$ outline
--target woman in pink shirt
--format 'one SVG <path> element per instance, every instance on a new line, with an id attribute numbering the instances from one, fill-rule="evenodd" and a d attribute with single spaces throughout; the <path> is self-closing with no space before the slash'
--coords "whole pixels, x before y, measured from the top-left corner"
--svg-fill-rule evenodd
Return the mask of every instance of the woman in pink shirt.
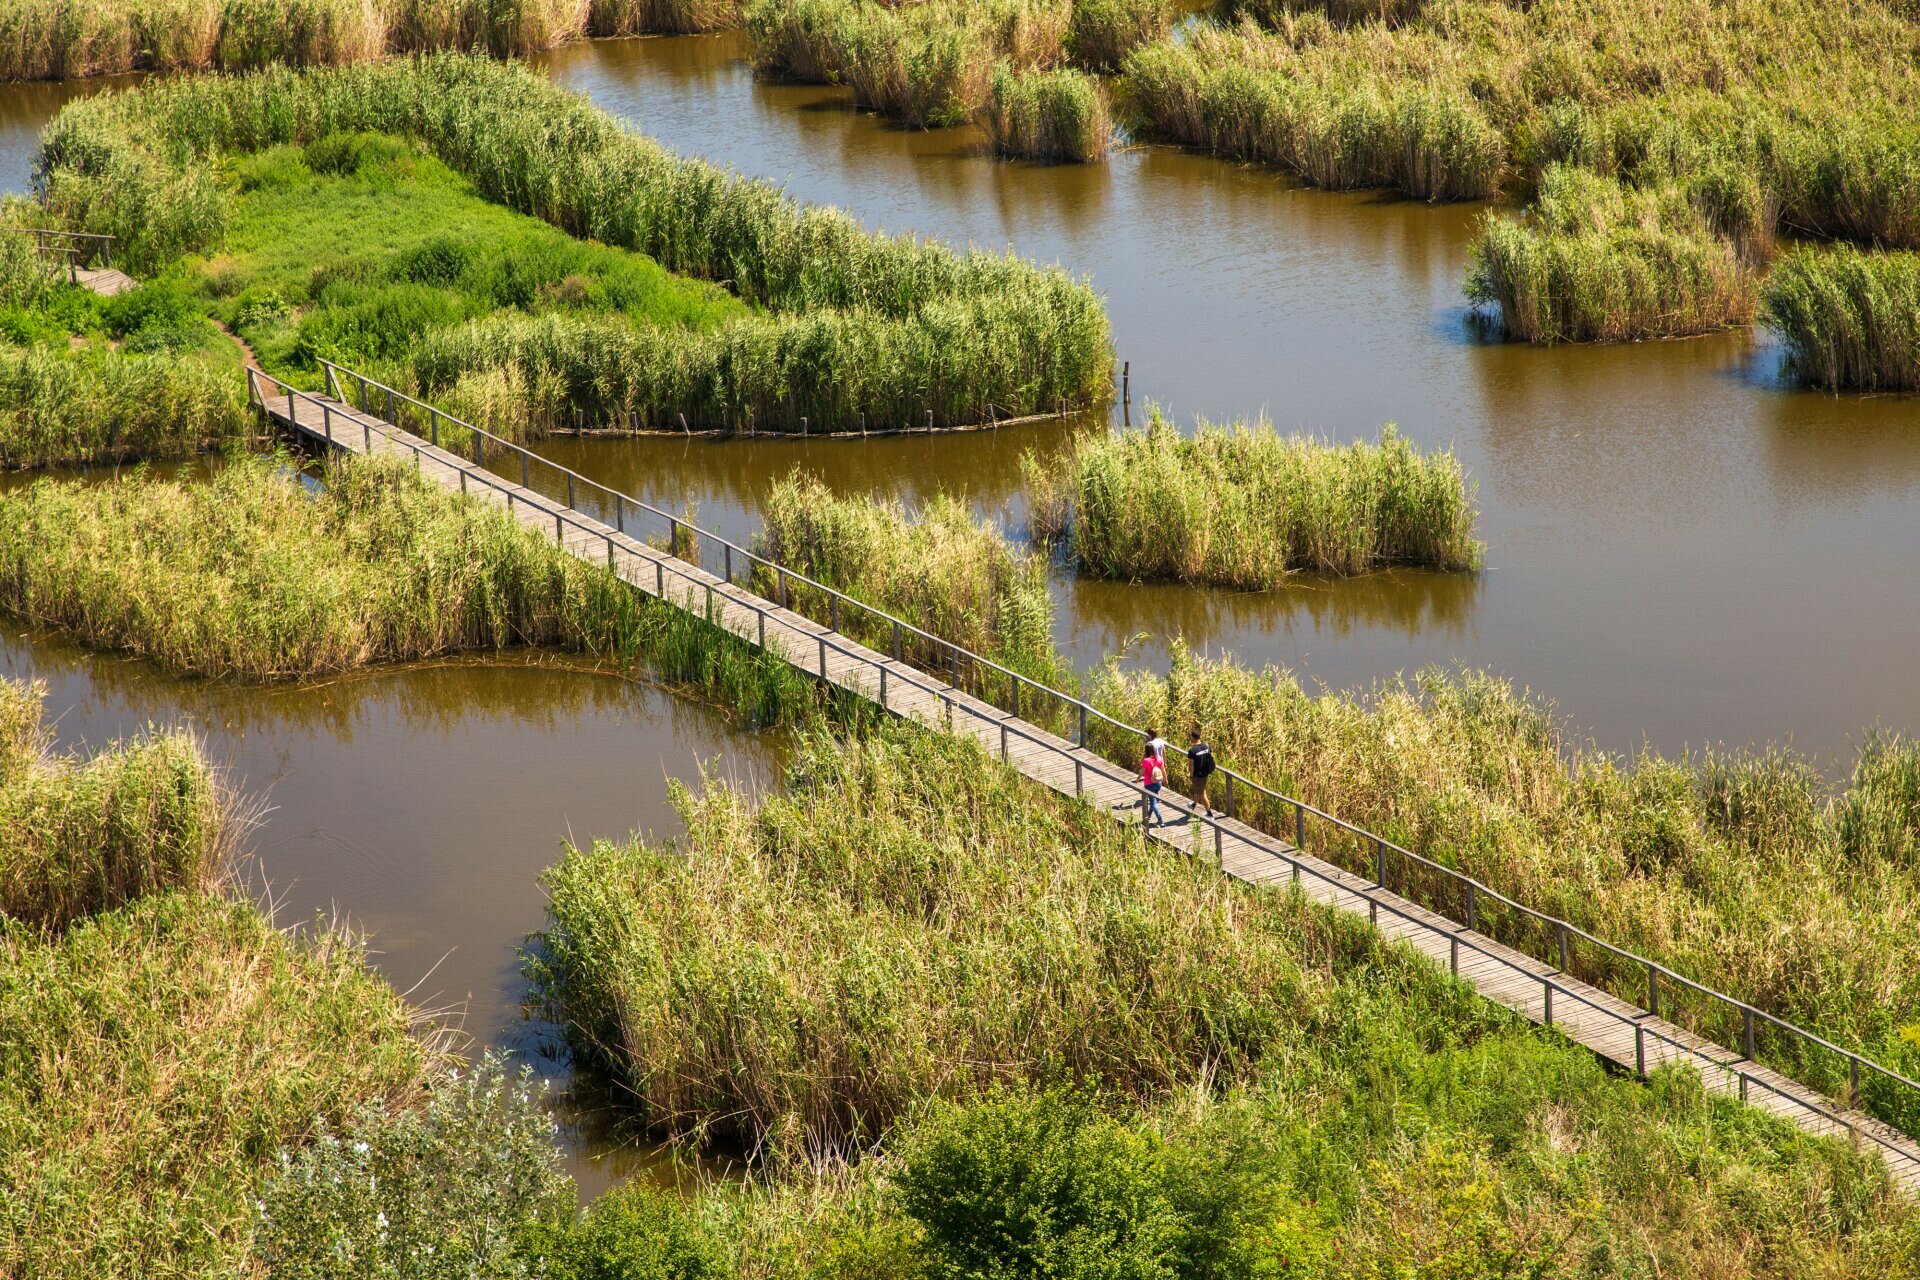
<path id="1" fill-rule="evenodd" d="M 1151 816 L 1149 825 L 1159 825 L 1163 820 L 1156 800 L 1166 779 L 1166 769 L 1162 759 L 1153 749 L 1147 749 L 1141 763 L 1142 784 L 1147 794 L 1147 803 Z"/>

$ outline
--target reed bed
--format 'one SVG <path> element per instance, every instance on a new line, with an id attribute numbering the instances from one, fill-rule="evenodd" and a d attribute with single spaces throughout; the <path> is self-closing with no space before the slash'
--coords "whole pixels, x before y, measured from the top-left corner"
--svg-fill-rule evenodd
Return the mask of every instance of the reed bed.
<path id="1" fill-rule="evenodd" d="M 1168 36 L 1176 13 L 1172 0 L 1073 0 L 1066 41 L 1066 52 L 1073 63 L 1083 69 L 1104 74 L 1118 71 L 1132 50 Z"/>
<path id="2" fill-rule="evenodd" d="M 1282 168 L 1310 185 L 1331 189 L 1386 187 L 1426 200 L 1484 199 L 1498 192 L 1507 160 L 1507 146 L 1472 94 L 1447 86 L 1395 82 L 1383 77 L 1357 82 L 1237 57 L 1225 34 L 1203 31 L 1186 42 L 1162 42 L 1138 48 L 1124 63 L 1128 98 L 1152 133 L 1166 140 Z"/>
<path id="3" fill-rule="evenodd" d="M 636 663 L 673 683 L 688 685 L 759 724 L 810 714 L 815 702 L 810 681 L 707 622 L 643 599 L 603 568 L 583 563 L 504 514 L 431 485 L 397 462 L 337 462 L 312 494 L 273 457 L 234 458 L 208 483 L 163 482 L 138 473 L 93 485 L 47 480 L 0 497 L 0 575 L 10 613 L 60 628 L 87 646 L 135 653 L 176 671 L 249 680 L 284 679 L 352 669 L 369 663 L 530 644 L 554 645 Z"/>
<path id="4" fill-rule="evenodd" d="M 995 408 L 1010 417 L 1087 402 L 1109 393 L 1112 359 L 1108 321 L 1096 294 L 1060 271 L 977 250 L 961 253 L 909 237 L 875 236 L 837 210 L 801 206 L 771 186 L 673 156 L 525 68 L 471 57 L 438 56 L 367 66 L 159 83 L 70 105 L 47 129 L 41 157 L 51 209 L 74 224 L 119 234 L 134 262 L 152 264 L 216 244 L 230 216 L 214 157 L 365 131 L 406 135 L 466 177 L 480 195 L 553 224 L 568 234 L 645 254 L 672 272 L 723 283 L 738 299 L 776 314 L 851 313 L 845 324 L 894 322 L 897 349 L 923 349 L 951 337 L 956 322 L 976 328 L 975 345 L 1051 374 L 1022 384 L 1027 398 Z M 858 429 L 859 422 L 834 421 L 833 429 Z"/>
<path id="5" fill-rule="evenodd" d="M 527 55 L 590 35 L 615 36 L 660 31 L 704 31 L 739 23 L 740 0 L 149 0 L 143 4 L 128 0 L 12 0 L 0 10 L 0 79 L 66 79 L 134 71 L 240 71 L 278 62 L 293 65 L 344 65 L 407 52 L 480 49 L 497 56 Z"/>
<path id="6" fill-rule="evenodd" d="M 1201 727 L 1223 764 L 1444 864 L 1466 871 L 1504 894 L 1911 1074 L 1920 1066 L 1920 1044 L 1904 1032 L 1920 1021 L 1919 876 L 1913 858 L 1920 821 L 1920 745 L 1901 738 L 1870 738 L 1838 796 L 1809 762 L 1784 749 L 1622 760 L 1576 738 L 1551 705 L 1484 673 L 1430 671 L 1359 695 L 1310 694 L 1287 672 L 1198 657 L 1180 648 L 1166 677 L 1109 668 L 1095 677 L 1089 698 L 1110 714 L 1134 723 Z M 1845 1063 L 1761 1028 L 1761 1058 L 1839 1096 L 1847 1090 Z M 1572 971 L 1630 998 L 1645 998 L 1645 973 L 1576 946 Z M 1739 1019 L 1669 989 L 1662 1012 L 1730 1044 L 1739 1044 Z M 1920 1120 L 1915 1101 L 1862 1076 L 1865 1105 L 1910 1131 Z M 1547 957 L 1553 938 L 1482 905 L 1480 928 Z M 1465 907 L 1443 884 L 1414 875 L 1394 886 L 1458 916 Z M 1309 847 L 1371 875 L 1371 852 L 1309 831 Z M 1290 834 L 1294 816 L 1243 793 L 1239 812 L 1248 820 Z M 1115 760 L 1138 754 L 1132 739 L 1099 744 Z"/>
<path id="7" fill-rule="evenodd" d="M 1097 79 L 1077 70 L 1065 69 L 1017 75 L 1003 66 L 996 69 L 983 120 L 993 151 L 1003 156 L 1052 161 L 1089 162 L 1103 159 L 1112 147 L 1113 123 L 1104 90 Z"/>
<path id="8" fill-rule="evenodd" d="M 1826 387 L 1894 391 L 1920 390 L 1920 254 L 1905 252 L 1867 253 L 1844 245 L 1828 250 L 1800 249 L 1786 256 L 1772 271 L 1763 288 L 1763 318 L 1786 342 L 1790 367 L 1803 382 Z"/>
<path id="9" fill-rule="evenodd" d="M 1502 192 L 1565 201 L 1565 165 L 1588 171 L 1622 189 L 1587 202 L 1627 207 L 1602 220 L 1537 218 L 1526 236 L 1504 219 L 1484 223 L 1477 258 L 1501 278 L 1480 300 L 1499 309 L 1508 333 L 1540 342 L 1682 335 L 1752 320 L 1755 282 L 1783 232 L 1839 238 L 1874 247 L 1920 248 L 1914 141 L 1920 118 L 1909 72 L 1920 45 L 1911 16 L 1877 0 L 1841 7 L 1800 0 L 1581 5 L 1562 0 L 1515 6 L 1483 0 L 1436 4 L 1258 1 L 1228 5 L 1226 22 L 1140 48 L 1126 62 L 1125 91 L 1152 135 L 1282 167 L 1315 186 L 1383 186 L 1425 198 L 1483 198 Z"/>
<path id="10" fill-rule="evenodd" d="M 0 344 L 0 467 L 23 468 L 184 456 L 252 434 L 238 369 L 232 363 L 167 354 L 125 354 L 98 346 L 79 352 Z"/>
<path id="11" fill-rule="evenodd" d="M 689 834 L 671 845 L 601 843 L 572 850 L 547 876 L 551 924 L 532 970 L 538 1000 L 569 1029 L 579 1053 L 611 1067 L 649 1128 L 734 1138 L 791 1155 L 853 1150 L 883 1135 L 922 1098 L 972 1096 L 998 1081 L 1096 1079 L 1119 1094 L 1147 1098 L 1208 1073 L 1232 1079 L 1255 1066 L 1310 991 L 1290 938 L 1217 874 L 1167 857 L 1146 857 L 1107 816 L 1038 802 L 1026 783 L 956 737 L 881 728 L 857 741 L 812 740 L 799 751 L 788 790 L 753 806 L 741 791 L 719 782 L 680 799 Z"/>
<path id="12" fill-rule="evenodd" d="M 1633 190 L 1583 169 L 1548 168 L 1531 219 L 1523 223 L 1493 211 L 1484 215 L 1469 267 L 1467 294 L 1474 304 L 1497 307 L 1506 333 L 1533 343 L 1618 340 L 1701 333 L 1751 323 L 1758 306 L 1758 276 L 1730 239 L 1716 232 L 1698 206 L 1673 186 L 1659 191 Z"/>
<path id="13" fill-rule="evenodd" d="M 1340 446 L 1301 436 L 1282 437 L 1266 422 L 1223 427 L 1203 422 L 1186 437 L 1154 407 L 1145 428 L 1122 433 L 1094 432 L 1077 437 L 1065 457 L 1044 460 L 1031 453 L 1022 460 L 1032 533 L 1036 540 L 1065 542 L 1082 572 L 1103 577 L 1180 580 L 1257 590 L 1279 585 L 1299 571 L 1352 575 L 1395 564 L 1468 571 L 1480 565 L 1481 546 L 1474 538 L 1474 494 L 1451 451 L 1423 454 L 1389 425 L 1376 442 Z"/>
<path id="14" fill-rule="evenodd" d="M 281 933 L 254 907 L 206 895 L 167 892 L 76 923 L 56 938 L 0 918 L 0 1274 L 53 1278 L 104 1275 L 230 1276 L 245 1269 L 255 1222 L 255 1198 L 280 1146 L 301 1143 L 319 1119 L 336 1121 L 363 1104 L 391 1107 L 410 1102 L 439 1059 L 437 1046 L 415 1034 L 413 1012 L 366 966 L 357 943 L 331 932 L 298 942 Z"/>
<path id="15" fill-rule="evenodd" d="M 974 520 L 963 500 L 939 493 L 910 516 L 898 500 L 837 496 L 817 479 L 796 471 L 774 485 L 762 505 L 763 528 L 755 542 L 755 553 L 1037 680 L 1057 680 L 1067 669 L 1052 647 L 1052 604 L 1045 561 L 1010 547 L 995 527 Z M 791 606 L 824 617 L 828 606 L 810 590 L 758 568 L 755 587 L 770 598 L 784 594 Z M 891 652 L 891 626 L 847 606 L 840 621 L 849 634 Z M 928 668 L 946 669 L 946 651 L 906 634 L 901 655 Z"/>
<path id="16" fill-rule="evenodd" d="M 44 687 L 0 679 L 0 914 L 30 926 L 58 929 L 148 894 L 177 890 L 208 891 L 222 879 L 245 819 L 188 732 L 150 733 L 134 741 L 114 743 L 85 760 L 55 757 L 48 752 L 50 733 L 40 720 Z"/>
<path id="17" fill-rule="evenodd" d="M 1066 0 L 987 0 L 986 4 L 941 0 L 901 6 L 879 0 L 754 0 L 746 19 L 754 41 L 756 66 L 765 73 L 818 82 L 848 83 L 859 105 L 922 128 L 962 123 L 978 115 L 987 105 L 995 61 L 1004 60 L 1021 70 L 1053 65 L 1063 59 L 1072 10 Z"/>
<path id="18" fill-rule="evenodd" d="M 1525 1027 L 1363 925 L 1139 844 L 1107 817 L 1038 790 L 961 740 L 894 725 L 853 741 L 812 738 L 795 755 L 788 789 L 754 804 L 725 783 L 681 796 L 689 830 L 680 841 L 571 848 L 548 874 L 550 927 L 529 961 L 538 1000 L 571 1025 L 576 1055 L 613 1069 L 638 1120 L 659 1131 L 758 1143 L 781 1178 L 701 1200 L 689 1229 L 647 1214 L 633 1229 L 695 1255 L 707 1241 L 734 1276 L 1040 1274 L 1071 1245 L 1079 1274 L 1368 1276 L 1438 1274 L 1445 1258 L 1495 1256 L 1519 1274 L 1572 1277 L 1600 1258 L 1608 1275 L 1772 1275 L 1781 1258 L 1837 1276 L 1900 1266 L 1914 1239 L 1913 1213 L 1870 1156 L 1804 1136 L 1670 1072 L 1646 1086 L 1611 1076 L 1586 1052 Z M 816 1161 L 853 1147 L 865 1157 L 851 1169 Z"/>

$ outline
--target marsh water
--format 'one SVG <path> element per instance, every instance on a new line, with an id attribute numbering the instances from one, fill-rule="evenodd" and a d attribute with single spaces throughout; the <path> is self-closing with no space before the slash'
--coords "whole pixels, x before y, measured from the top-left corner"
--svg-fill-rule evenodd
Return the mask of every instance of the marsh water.
<path id="1" fill-rule="evenodd" d="M 667 800 L 670 778 L 697 784 L 703 771 L 761 786 L 780 768 L 777 740 L 740 731 L 704 705 L 634 682 L 533 657 L 400 668 L 292 687 L 243 686 L 166 678 L 134 659 L 94 656 L 10 627 L 0 634 L 0 675 L 47 682 L 47 711 L 62 749 L 96 748 L 152 724 L 192 726 L 237 787 L 269 804 L 251 840 L 252 860 L 239 872 L 256 895 L 272 900 L 279 924 L 343 923 L 368 935 L 375 964 L 419 1006 L 449 1015 L 469 1051 L 489 1046 L 522 1051 L 552 1083 L 571 1168 L 586 1195 L 638 1171 L 668 1177 L 661 1152 L 609 1126 L 604 1109 L 570 1087 L 549 1028 L 523 1018 L 517 947 L 545 922 L 538 873 L 559 858 L 564 841 L 624 837 L 635 829 L 670 837 L 684 828 Z"/>
<path id="2" fill-rule="evenodd" d="M 993 161 L 970 130 L 908 132 L 855 112 L 842 90 L 756 82 L 740 35 L 583 43 L 542 59 L 550 74 L 677 150 L 714 159 L 887 229 L 1018 252 L 1089 277 L 1107 299 L 1137 418 L 1151 399 L 1180 421 L 1257 416 L 1338 439 L 1369 437 L 1387 420 L 1425 447 L 1453 446 L 1478 486 L 1488 569 L 1475 577 L 1403 572 L 1254 593 L 1057 579 L 1060 641 L 1084 664 L 1127 646 L 1134 661 L 1164 662 L 1169 635 L 1349 689 L 1432 664 L 1485 666 L 1557 701 L 1573 723 L 1613 750 L 1790 741 L 1832 766 L 1870 726 L 1920 730 L 1920 398 L 1826 396 L 1792 388 L 1764 332 L 1618 346 L 1541 349 L 1489 340 L 1460 291 L 1478 209 L 1303 190 L 1275 173 L 1163 148 L 1126 149 L 1105 166 L 1051 167 Z M 425 1004 L 461 1003 L 477 1041 L 520 1043 L 513 947 L 543 919 L 536 877 L 566 838 L 675 828 L 664 785 L 717 757 L 723 769 L 765 777 L 778 752 L 698 707 L 622 680 L 525 664 L 459 664 L 284 691 L 211 687 L 157 678 L 143 667 L 12 637 L 0 642 L 0 670 L 48 678 L 63 741 L 93 743 L 151 720 L 201 725 L 215 754 L 276 805 L 255 842 L 286 919 L 339 910 L 372 933 L 382 969 Z M 920 496 L 957 487 L 1019 528 L 1018 457 L 1057 448 L 1084 422 L 1046 422 L 992 432 L 836 440 L 554 440 L 544 448 L 559 460 L 651 501 L 694 504 L 702 523 L 744 537 L 767 487 L 797 464 L 842 487 Z M 0 190 L 23 189 L 33 133 L 80 86 L 0 86 Z M 610 1143 L 581 1130 L 575 1146 L 598 1157 Z M 591 1180 L 618 1159 L 580 1157 Z"/>

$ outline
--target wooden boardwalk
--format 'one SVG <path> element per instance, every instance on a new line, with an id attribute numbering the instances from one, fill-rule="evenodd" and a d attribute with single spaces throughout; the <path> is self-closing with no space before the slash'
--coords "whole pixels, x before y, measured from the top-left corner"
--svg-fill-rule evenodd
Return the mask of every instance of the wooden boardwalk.
<path id="1" fill-rule="evenodd" d="M 553 538 L 582 559 L 607 565 L 634 589 L 710 618 L 731 632 L 781 655 L 795 666 L 915 722 L 968 736 L 1031 779 L 1064 795 L 1078 795 L 1124 822 L 1138 822 L 1139 792 L 1130 773 L 1067 740 L 875 650 L 607 524 L 335 399 L 267 396 L 264 407 L 275 420 L 314 441 L 353 453 L 400 457 L 440 484 L 509 511 L 524 525 Z M 1734 1095 L 1811 1133 L 1842 1138 L 1878 1151 L 1899 1186 L 1920 1189 L 1920 1143 L 1864 1114 L 1684 1029 L 1234 819 L 1192 820 L 1169 794 L 1160 805 L 1176 822 L 1148 830 L 1149 839 L 1218 862 L 1225 873 L 1256 885 L 1292 881 L 1310 898 L 1372 919 L 1381 932 L 1450 969 L 1484 997 L 1567 1037 L 1622 1068 L 1642 1073 L 1673 1062 L 1697 1069 L 1709 1090 Z"/>

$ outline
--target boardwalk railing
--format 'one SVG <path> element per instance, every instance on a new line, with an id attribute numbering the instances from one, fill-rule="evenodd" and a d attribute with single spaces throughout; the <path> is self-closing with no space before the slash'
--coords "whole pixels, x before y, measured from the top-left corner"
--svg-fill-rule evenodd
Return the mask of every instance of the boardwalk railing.
<path id="1" fill-rule="evenodd" d="M 1796 1025 L 1498 892 L 1474 879 L 1223 766 L 1226 822 L 1194 815 L 1195 831 L 1209 828 L 1218 856 L 1228 840 L 1289 861 L 1295 879 L 1308 874 L 1369 903 L 1369 909 L 1432 927 L 1407 912 L 1409 903 L 1461 927 L 1452 932 L 1455 971 L 1462 946 L 1540 983 L 1549 1024 L 1555 997 L 1593 1009 L 1634 1031 L 1636 1066 L 1645 1071 L 1647 1039 L 1691 1053 L 1696 1051 L 1642 1021 L 1604 1006 L 1569 982 L 1599 989 L 1650 1017 L 1675 1022 L 1683 1003 L 1724 1016 L 1723 1025 L 1739 1028 L 1740 1051 L 1723 1063 L 1744 1098 L 1755 1085 L 1910 1159 L 1900 1148 L 1844 1112 L 1783 1091 L 1748 1067 L 1761 1067 L 1762 1036 L 1797 1046 L 1800 1077 L 1824 1055 L 1834 1070 L 1807 1082 L 1832 1094 L 1836 1080 L 1845 1079 L 1846 1108 L 1864 1108 L 1899 1129 L 1920 1105 L 1920 1082 Z M 556 535 L 564 540 L 563 523 L 600 540 L 608 523 L 618 534 L 635 537 L 649 524 L 665 532 L 671 555 L 704 568 L 709 554 L 719 559 L 719 578 L 731 586 L 740 572 L 757 572 L 775 604 L 828 628 L 818 636 L 820 675 L 826 676 L 828 651 L 866 663 L 863 653 L 827 638 L 864 619 L 889 651 L 893 667 L 878 667 L 879 701 L 886 705 L 888 680 L 907 681 L 944 701 L 948 713 L 982 714 L 962 699 L 963 689 L 997 709 L 1003 691 L 1009 718 L 1062 726 L 1062 737 L 1083 751 L 1097 751 L 1089 732 L 1141 741 L 1145 734 L 1068 693 L 1053 689 L 652 505 L 642 502 L 355 371 L 322 360 L 332 404 L 254 369 L 248 372 L 250 400 L 263 408 L 285 396 L 287 420 L 294 421 L 296 400 L 319 408 L 326 438 L 333 439 L 336 422 L 371 446 L 372 414 L 405 431 L 409 417 L 423 429 L 411 433 L 456 456 L 518 470 L 520 489 L 537 492 L 555 506 Z M 1285 839 L 1302 855 L 1318 848 L 1353 878 L 1339 880 L 1277 848 L 1234 832 L 1234 821 Z M 1005 719 L 995 719 L 1005 756 L 1009 736 L 1053 750 L 1060 749 Z M 917 665 L 937 672 L 951 685 L 924 685 L 901 674 L 910 649 Z M 1505 946 L 1554 967 L 1546 976 L 1515 964 L 1491 947 Z M 1607 978 L 1621 971 L 1645 976 L 1627 995 L 1609 988 Z M 1599 957 L 1598 981 L 1575 977 L 1576 960 Z M 793 605 L 810 597 L 829 615 L 825 623 Z M 1138 795 L 1144 813 L 1146 796 L 1130 773 L 1111 775 Z M 760 605 L 730 595 L 758 612 L 762 648 L 768 616 Z M 687 578 L 706 593 L 709 614 L 714 604 L 713 582 Z M 668 568 L 656 559 L 659 593 L 664 597 Z M 358 423 L 340 413 L 339 404 L 360 407 Z M 557 491 L 550 496 L 533 484 L 536 476 Z M 514 489 L 495 484 L 512 507 Z M 607 562 L 615 559 L 615 542 L 607 536 Z M 1083 761 L 1075 759 L 1077 793 Z M 1510 936 L 1494 938 L 1489 923 Z"/>
<path id="2" fill-rule="evenodd" d="M 76 281 L 79 269 L 93 266 L 106 267 L 111 265 L 111 252 L 117 238 L 110 235 L 69 231 L 50 228 L 8 227 L 1 230 L 33 239 L 36 248 L 42 255 L 64 260 L 71 281 Z"/>

